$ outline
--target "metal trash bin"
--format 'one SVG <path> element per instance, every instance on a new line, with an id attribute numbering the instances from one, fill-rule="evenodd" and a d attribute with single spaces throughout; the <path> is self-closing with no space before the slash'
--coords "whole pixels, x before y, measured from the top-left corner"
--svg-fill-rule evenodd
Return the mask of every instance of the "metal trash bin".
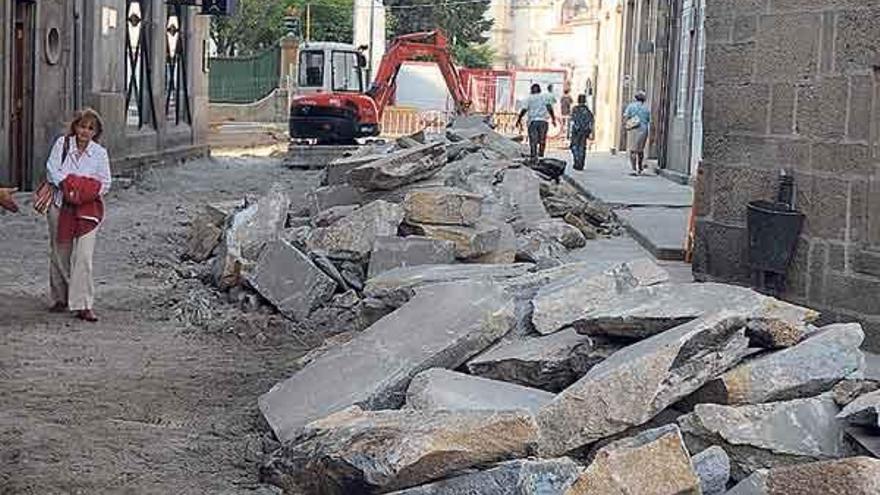
<path id="1" fill-rule="evenodd" d="M 752 270 L 776 273 L 784 275 L 794 255 L 805 217 L 803 213 L 796 210 L 791 210 L 788 204 L 768 201 L 759 200 L 748 203 L 747 210 L 747 227 L 749 239 L 749 262 Z"/>

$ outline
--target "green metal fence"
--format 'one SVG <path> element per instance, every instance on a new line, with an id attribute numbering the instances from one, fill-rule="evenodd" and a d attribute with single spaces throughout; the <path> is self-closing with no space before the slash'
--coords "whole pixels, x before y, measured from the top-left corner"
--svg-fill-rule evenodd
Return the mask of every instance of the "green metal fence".
<path id="1" fill-rule="evenodd" d="M 280 46 L 276 45 L 258 54 L 245 57 L 218 57 L 209 59 L 209 102 L 224 103 L 251 103 L 263 98 L 279 86 L 280 74 Z"/>

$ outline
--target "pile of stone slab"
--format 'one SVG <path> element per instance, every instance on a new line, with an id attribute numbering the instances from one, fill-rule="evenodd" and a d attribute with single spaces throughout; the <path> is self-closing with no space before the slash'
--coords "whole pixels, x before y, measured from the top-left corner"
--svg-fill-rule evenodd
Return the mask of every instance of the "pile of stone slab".
<path id="1" fill-rule="evenodd" d="M 528 264 L 502 264 L 490 269 L 473 264 L 412 266 L 386 272 L 368 280 L 364 292 L 393 310 L 345 343 L 330 347 L 259 398 L 259 408 L 281 444 L 260 466 L 263 479 L 292 493 L 514 494 L 744 494 L 821 493 L 822 486 L 846 486 L 845 493 L 879 493 L 880 462 L 849 433 L 851 426 L 878 431 L 878 383 L 863 377 L 862 330 L 858 323 L 814 326 L 818 313 L 741 287 L 710 283 L 669 283 L 667 274 L 650 260 L 632 260 L 597 274 L 576 262 L 542 270 Z M 530 310 L 517 308 L 524 299 Z"/>
<path id="2" fill-rule="evenodd" d="M 567 187 L 551 183 L 527 166 L 522 145 L 498 134 L 478 118 L 464 118 L 452 124 L 445 135 L 428 138 L 422 133 L 405 137 L 392 144 L 365 145 L 325 165 L 321 186 L 308 194 L 306 208 L 292 208 L 283 183 L 275 183 L 263 197 L 224 204 L 207 205 L 192 223 L 185 258 L 212 266 L 212 283 L 222 290 L 245 291 L 290 319 L 305 323 L 314 320 L 340 321 L 335 315 L 346 313 L 338 331 L 359 330 L 400 305 L 368 296 L 368 281 L 399 270 L 431 265 L 437 270 L 465 270 L 465 276 L 446 274 L 456 279 L 480 278 L 500 267 L 516 271 L 565 265 L 571 250 L 583 247 L 587 239 L 613 233 L 611 211 L 588 201 Z"/>
<path id="3" fill-rule="evenodd" d="M 711 283 L 670 283 L 668 274 L 650 259 L 636 259 L 601 270 L 568 256 L 591 236 L 612 231 L 605 210 L 546 180 L 523 163 L 521 145 L 501 137 L 477 119 L 455 123 L 440 140 L 410 135 L 389 149 L 368 147 L 327 165 L 323 185 L 310 194 L 308 211 L 292 211 L 280 183 L 256 201 L 208 207 L 194 222 L 187 256 L 213 265 L 213 283 L 223 288 L 244 286 L 293 320 L 307 323 L 319 313 L 349 330 L 343 339 L 333 338 L 291 367 L 291 375 L 259 397 L 259 409 L 280 444 L 261 464 L 261 478 L 289 493 L 324 494 L 396 493 L 411 494 L 774 494 L 823 493 L 823 486 L 846 486 L 845 493 L 878 493 L 880 461 L 874 458 L 880 426 L 880 385 L 865 371 L 860 324 L 817 325 L 818 313 L 741 287 Z"/>

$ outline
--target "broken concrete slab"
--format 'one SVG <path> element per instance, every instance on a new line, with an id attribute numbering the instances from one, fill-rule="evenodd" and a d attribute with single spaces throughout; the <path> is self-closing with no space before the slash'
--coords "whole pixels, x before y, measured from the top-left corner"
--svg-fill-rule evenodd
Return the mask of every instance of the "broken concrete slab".
<path id="1" fill-rule="evenodd" d="M 518 232 L 533 224 L 550 219 L 550 216 L 545 208 L 540 195 L 540 180 L 532 170 L 524 167 L 506 169 L 503 175 L 502 190 L 512 207 L 515 218 L 514 227 Z"/>
<path id="2" fill-rule="evenodd" d="M 204 215 L 200 215 L 191 224 L 183 259 L 202 262 L 209 258 L 220 243 L 224 232 L 222 228 L 214 223 Z"/>
<path id="3" fill-rule="evenodd" d="M 276 183 L 270 187 L 269 191 L 255 203 L 234 214 L 229 222 L 220 245 L 220 250 L 213 267 L 213 278 L 216 285 L 221 288 L 228 288 L 238 284 L 244 269 L 255 262 L 266 244 L 280 237 L 286 221 L 290 202 L 284 184 Z"/>
<path id="4" fill-rule="evenodd" d="M 656 429 L 648 430 L 632 437 L 616 441 L 604 447 L 598 452 L 593 461 L 583 472 L 566 495 L 624 495 L 629 494 L 652 495 L 701 495 L 700 480 L 695 472 L 678 427 L 673 424 Z"/>
<path id="5" fill-rule="evenodd" d="M 455 260 L 455 244 L 450 241 L 433 239 L 419 236 L 400 237 L 394 236 L 377 236 L 370 257 L 368 277 L 372 278 L 389 270 L 404 267 L 423 265 L 444 264 L 452 264 Z"/>
<path id="6" fill-rule="evenodd" d="M 838 408 L 829 394 L 816 397 L 764 404 L 741 406 L 730 406 L 711 404 L 698 404 L 693 412 L 681 417 L 679 422 L 689 448 L 697 452 L 712 445 L 719 445 L 726 451 L 731 460 L 732 478 L 739 481 L 757 470 L 799 463 L 845 457 L 854 453 L 844 438 L 844 425 L 835 418 Z"/>
<path id="7" fill-rule="evenodd" d="M 583 262 L 576 262 L 572 263 L 568 263 L 554 267 L 525 274 L 502 282 L 503 286 L 513 293 L 529 293 L 554 282 L 577 274 L 584 278 L 595 275 L 597 270 L 593 267 L 591 263 Z"/>
<path id="8" fill-rule="evenodd" d="M 207 204 L 202 207 L 195 217 L 191 225 L 183 258 L 201 263 L 211 257 L 223 238 L 224 230 L 228 221 L 235 212 L 242 210 L 243 202 L 239 200 Z"/>
<path id="9" fill-rule="evenodd" d="M 609 344 L 595 344 L 589 337 L 578 334 L 573 329 L 566 329 L 548 336 L 513 339 L 500 343 L 468 362 L 467 367 L 469 372 L 475 375 L 554 392 L 559 392 L 579 379 L 591 368 L 606 358 L 621 347 Z"/>
<path id="10" fill-rule="evenodd" d="M 359 208 L 359 205 L 340 205 L 331 207 L 316 214 L 313 221 L 314 227 L 327 227 L 339 220 L 349 215 Z"/>
<path id="11" fill-rule="evenodd" d="M 349 184 L 340 184 L 320 187 L 307 194 L 311 214 L 316 215 L 320 212 L 336 206 L 355 205 L 359 205 L 364 202 L 364 194 L 356 188 Z"/>
<path id="12" fill-rule="evenodd" d="M 456 188 L 443 187 L 418 190 L 408 193 L 404 200 L 403 205 L 407 222 L 414 223 L 420 223 L 454 225 L 471 226 L 476 223 L 481 214 L 482 196 Z"/>
<path id="13" fill-rule="evenodd" d="M 391 495 L 564 495 L 577 478 L 579 473 L 579 465 L 567 457 L 556 459 L 526 459 L 501 462 L 486 470 L 461 475 L 417 487 L 395 492 Z"/>
<path id="14" fill-rule="evenodd" d="M 865 394 L 880 390 L 880 382 L 874 380 L 862 378 L 847 378 L 839 382 L 833 387 L 832 392 L 835 401 L 839 406 L 843 407 L 849 404 L 857 398 Z"/>
<path id="15" fill-rule="evenodd" d="M 386 156 L 386 153 L 374 153 L 362 154 L 339 158 L 328 163 L 325 170 L 322 183 L 329 186 L 345 184 L 349 182 L 349 174 L 351 170 L 360 166 L 374 162 Z"/>
<path id="16" fill-rule="evenodd" d="M 694 394 L 692 401 L 696 403 L 715 403 L 735 405 L 764 403 L 813 396 L 828 391 L 839 381 L 861 368 L 864 358 L 859 348 L 864 340 L 864 334 L 860 324 L 854 323 L 832 325 L 789 348 L 763 355 L 739 365 L 716 379 L 711 381 Z"/>
<path id="17" fill-rule="evenodd" d="M 692 393 L 705 383 L 739 362 L 748 352 L 748 341 L 745 335 L 744 320 L 727 312 L 721 312 L 693 321 L 624 348 L 592 368 L 585 376 L 562 392 L 538 413 L 542 436 L 541 450 L 543 454 L 560 455 L 646 422 L 670 405 Z"/>
<path id="18" fill-rule="evenodd" d="M 528 225 L 527 229 L 538 232 L 553 240 L 557 241 L 568 249 L 576 249 L 586 246 L 586 239 L 581 231 L 577 228 L 559 219 L 549 219 Z"/>
<path id="19" fill-rule="evenodd" d="M 562 217 L 564 222 L 578 229 L 582 234 L 585 239 L 590 240 L 595 239 L 599 237 L 599 230 L 580 216 L 570 212 Z"/>
<path id="20" fill-rule="evenodd" d="M 759 329 L 768 332 L 779 332 L 774 340 L 778 346 L 795 345 L 806 333 L 806 324 L 818 318 L 818 312 L 784 302 L 744 287 L 714 283 L 686 283 L 682 284 L 668 284 L 639 288 L 628 292 L 620 297 L 604 301 L 590 310 L 577 324 L 578 331 L 591 335 L 604 335 L 623 338 L 638 339 L 662 332 L 697 317 L 721 310 L 733 311 L 745 317 L 754 318 L 765 318 L 790 323 L 790 325 L 764 325 Z M 757 339 L 764 344 L 769 344 L 767 335 Z"/>
<path id="21" fill-rule="evenodd" d="M 435 239 L 452 241 L 455 245 L 456 259 L 472 259 L 493 252 L 499 248 L 502 238 L 502 227 L 496 223 L 487 221 L 479 221 L 475 226 L 439 225 L 420 223 L 405 223 L 405 229 L 414 234 Z"/>
<path id="22" fill-rule="evenodd" d="M 329 226 L 313 230 L 307 242 L 310 249 L 326 251 L 330 257 L 340 256 L 350 256 L 356 259 L 366 260 L 373 247 L 373 243 L 378 236 L 395 236 L 403 217 L 403 209 L 398 205 L 379 200 L 367 204 Z"/>
<path id="23" fill-rule="evenodd" d="M 542 270 L 556 267 L 570 262 L 569 252 L 567 248 L 557 241 L 539 232 L 530 231 L 532 232 L 524 232 L 516 236 L 516 244 L 517 248 L 515 258 L 517 261 L 534 263 Z"/>
<path id="24" fill-rule="evenodd" d="M 874 427 L 868 427 L 848 425 L 845 428 L 847 439 L 851 441 L 856 447 L 857 453 L 872 456 L 876 458 L 880 458 L 880 436 L 877 435 L 877 429 Z"/>
<path id="25" fill-rule="evenodd" d="M 451 264 L 447 265 L 422 265 L 399 268 L 387 271 L 369 279 L 364 290 L 365 297 L 378 300 L 393 309 L 399 307 L 411 298 L 417 288 L 442 283 L 461 281 L 486 281 L 499 282 L 526 274 L 532 269 L 532 265 L 528 264 L 496 265 L 472 264 Z"/>
<path id="26" fill-rule="evenodd" d="M 446 164 L 447 160 L 445 145 L 441 143 L 431 143 L 391 153 L 378 160 L 356 167 L 349 172 L 349 182 L 356 187 L 368 190 L 391 190 L 430 177 Z"/>
<path id="27" fill-rule="evenodd" d="M 511 225 L 504 223 L 489 221 L 488 222 L 496 224 L 500 231 L 500 234 L 498 242 L 494 249 L 489 252 L 476 257 L 465 260 L 466 262 L 471 263 L 498 264 L 511 264 L 516 262 L 517 243 L 515 234 Z"/>
<path id="28" fill-rule="evenodd" d="M 433 367 L 456 368 L 506 334 L 514 324 L 513 303 L 500 287 L 485 282 L 459 282 L 420 288 L 413 298 L 399 309 L 381 319 L 346 344 L 330 350 L 260 397 L 259 402 L 260 410 L 279 439 L 285 441 L 294 438 L 297 429 L 309 422 L 354 404 L 370 409 L 391 408 L 402 405 L 409 380 L 420 372 Z"/>
<path id="29" fill-rule="evenodd" d="M 868 426 L 876 428 L 880 428 L 880 391 L 876 391 L 860 396 L 847 405 L 836 417 L 853 425 L 862 426 Z"/>
<path id="30" fill-rule="evenodd" d="M 533 413 L 554 398 L 554 394 L 540 390 L 510 383 L 473 376 L 440 368 L 432 368 L 417 375 L 413 378 L 407 391 L 406 408 L 425 410 L 492 410 L 499 411 L 523 409 Z"/>
<path id="31" fill-rule="evenodd" d="M 737 485 L 726 494 L 728 495 L 872 495 L 880 493 L 880 460 L 867 457 L 850 457 L 844 459 L 814 462 L 759 471 Z"/>
<path id="32" fill-rule="evenodd" d="M 533 451 L 538 434 L 534 420 L 526 411 L 431 411 L 411 410 L 363 411 L 355 406 L 309 424 L 301 436 L 273 453 L 261 469 L 261 477 L 291 493 L 349 494 L 387 492 L 411 487 L 442 478 L 468 468 L 528 455 Z"/>
<path id="33" fill-rule="evenodd" d="M 720 446 L 713 446 L 706 449 L 692 457 L 692 462 L 695 471 L 700 480 L 702 495 L 724 495 L 727 491 L 727 487 L 730 477 L 730 460 L 725 451 Z"/>
<path id="34" fill-rule="evenodd" d="M 310 261 L 309 257 L 284 240 L 278 240 L 266 247 L 258 260 L 255 271 L 247 277 L 250 285 L 283 314 L 298 321 L 304 320 L 314 309 L 331 298 L 338 284 Z"/>
<path id="35" fill-rule="evenodd" d="M 594 309 L 617 299 L 619 295 L 641 286 L 648 286 L 665 282 L 668 278 L 668 273 L 651 260 L 639 259 L 617 265 L 603 273 L 586 279 L 576 275 L 541 288 L 532 302 L 534 309 L 532 321 L 537 331 L 542 334 L 550 334 L 583 319 L 585 314 L 592 314 Z"/>

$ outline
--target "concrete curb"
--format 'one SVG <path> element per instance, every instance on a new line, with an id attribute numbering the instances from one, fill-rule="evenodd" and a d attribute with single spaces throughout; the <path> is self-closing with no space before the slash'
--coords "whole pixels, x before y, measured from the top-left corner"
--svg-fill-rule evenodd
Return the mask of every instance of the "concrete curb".
<path id="1" fill-rule="evenodd" d="M 611 204 L 610 205 L 615 218 L 637 242 L 657 260 L 668 261 L 684 261 L 685 257 L 684 242 L 682 238 L 682 247 L 679 249 L 673 249 L 656 245 L 644 234 L 622 217 L 616 214 L 615 209 L 625 207 L 630 207 L 649 206 L 647 205 L 635 205 Z M 595 201 L 601 201 L 585 187 L 568 174 L 564 174 L 562 178 L 589 199 Z M 672 208 L 686 208 L 684 207 L 669 207 Z"/>

